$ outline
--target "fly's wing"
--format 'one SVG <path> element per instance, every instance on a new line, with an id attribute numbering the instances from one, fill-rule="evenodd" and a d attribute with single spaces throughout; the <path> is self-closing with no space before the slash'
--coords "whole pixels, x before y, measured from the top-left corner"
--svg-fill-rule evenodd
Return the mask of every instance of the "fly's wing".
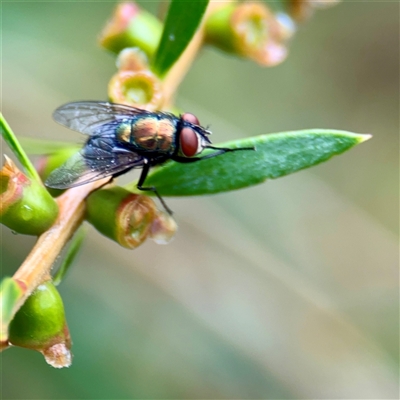
<path id="1" fill-rule="evenodd" d="M 152 113 L 147 111 L 125 105 L 106 102 L 90 101 L 83 101 L 70 103 L 61 106 L 54 111 L 53 116 L 55 121 L 71 129 L 84 134 L 93 135 L 102 135 L 102 126 L 111 126 L 125 119 L 130 119 L 135 116 L 140 115 L 147 115 Z"/>
<path id="2" fill-rule="evenodd" d="M 96 157 L 92 150 L 90 151 L 85 147 L 69 159 L 60 167 L 52 172 L 47 179 L 45 183 L 48 187 L 59 189 L 65 189 L 81 185 L 104 178 L 108 176 L 113 176 L 127 171 L 136 167 L 141 167 L 144 163 L 144 158 L 133 152 L 114 152 L 104 156 Z"/>

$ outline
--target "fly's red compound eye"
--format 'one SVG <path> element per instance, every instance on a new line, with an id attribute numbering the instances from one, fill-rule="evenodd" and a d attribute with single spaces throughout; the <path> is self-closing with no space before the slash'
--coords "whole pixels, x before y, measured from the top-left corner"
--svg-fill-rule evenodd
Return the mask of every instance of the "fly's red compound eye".
<path id="1" fill-rule="evenodd" d="M 181 116 L 182 120 L 183 120 L 195 125 L 200 125 L 200 123 L 197 117 L 194 115 L 190 113 L 185 113 Z"/>
<path id="2" fill-rule="evenodd" d="M 187 157 L 191 157 L 197 154 L 199 146 L 199 141 L 197 133 L 190 127 L 185 127 L 181 130 L 180 137 L 180 146 L 182 154 Z"/>

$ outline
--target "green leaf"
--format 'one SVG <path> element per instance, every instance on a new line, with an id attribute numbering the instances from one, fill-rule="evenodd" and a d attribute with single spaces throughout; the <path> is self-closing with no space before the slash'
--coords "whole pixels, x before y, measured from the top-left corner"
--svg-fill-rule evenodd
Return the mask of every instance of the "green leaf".
<path id="1" fill-rule="evenodd" d="M 75 260 L 78 253 L 81 248 L 84 239 L 87 231 L 85 227 L 81 226 L 72 239 L 71 243 L 63 260 L 61 265 L 56 273 L 53 278 L 53 283 L 56 287 L 61 283 L 65 276 L 69 268 Z"/>
<path id="2" fill-rule="evenodd" d="M 13 278 L 9 277 L 5 277 L 2 281 L 0 285 L 0 313 L 1 317 L 0 342 L 5 342 L 8 337 L 8 328 L 14 314 L 14 310 L 19 300 L 22 296 L 24 292 L 20 286 Z"/>
<path id="3" fill-rule="evenodd" d="M 6 121 L 1 112 L 0 115 L 0 129 L 3 137 L 5 141 L 16 156 L 21 164 L 24 168 L 27 174 L 31 179 L 36 181 L 41 182 L 41 180 L 36 170 L 23 149 L 17 138 Z"/>
<path id="4" fill-rule="evenodd" d="M 152 63 L 152 70 L 162 78 L 179 58 L 191 40 L 196 30 L 200 23 L 208 4 L 208 0 L 198 0 L 194 1 L 190 0 L 185 1 L 179 0 L 173 0 L 169 8 L 164 28 L 160 42 Z"/>
<path id="5" fill-rule="evenodd" d="M 257 184 L 269 179 L 274 179 L 312 166 L 327 160 L 333 156 L 341 153 L 370 138 L 370 135 L 364 135 L 341 131 L 316 129 L 264 135 L 251 138 L 221 144 L 219 147 L 237 148 L 254 146 L 256 151 L 248 150 L 228 153 L 212 158 L 190 164 L 182 164 L 175 162 L 171 162 L 155 170 L 146 180 L 146 186 L 155 186 L 162 196 L 183 196 L 215 193 L 237 189 Z M 133 183 L 127 187 L 134 191 L 139 191 Z"/>

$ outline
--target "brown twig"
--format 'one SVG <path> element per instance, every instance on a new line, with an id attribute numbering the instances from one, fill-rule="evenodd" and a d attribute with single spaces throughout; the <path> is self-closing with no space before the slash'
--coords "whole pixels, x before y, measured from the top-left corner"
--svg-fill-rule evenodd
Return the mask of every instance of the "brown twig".
<path id="1" fill-rule="evenodd" d="M 109 177 L 95 182 L 68 190 L 62 195 L 57 200 L 59 211 L 58 217 L 52 227 L 41 235 L 28 256 L 16 272 L 13 277 L 24 289 L 23 294 L 15 305 L 13 312 L 14 315 L 33 291 L 44 281 L 48 279 L 52 266 L 62 249 L 83 221 L 85 210 L 85 198 L 94 190 L 102 186 L 109 181 Z"/>

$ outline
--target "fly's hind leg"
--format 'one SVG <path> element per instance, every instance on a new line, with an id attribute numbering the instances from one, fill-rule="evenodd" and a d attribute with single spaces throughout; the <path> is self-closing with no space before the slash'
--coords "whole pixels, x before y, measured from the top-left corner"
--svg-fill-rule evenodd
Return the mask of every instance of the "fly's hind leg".
<path id="1" fill-rule="evenodd" d="M 150 169 L 150 165 L 148 161 L 146 160 L 143 167 L 137 186 L 138 189 L 144 191 L 152 191 L 158 198 L 162 205 L 169 215 L 173 214 L 172 210 L 169 208 L 154 186 L 148 187 L 144 187 L 143 185 Z"/>

